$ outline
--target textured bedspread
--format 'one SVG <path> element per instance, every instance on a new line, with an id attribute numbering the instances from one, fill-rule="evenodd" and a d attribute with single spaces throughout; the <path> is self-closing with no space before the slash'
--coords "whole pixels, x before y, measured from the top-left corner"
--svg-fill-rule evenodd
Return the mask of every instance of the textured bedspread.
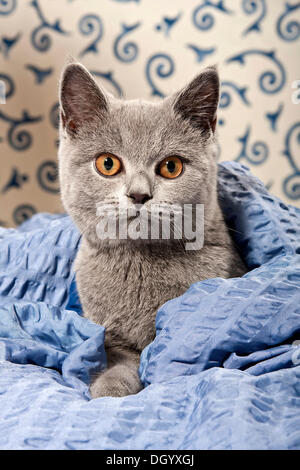
<path id="1" fill-rule="evenodd" d="M 72 268 L 80 237 L 68 216 L 37 215 L 17 229 L 0 229 L 0 448 L 5 449 L 289 449 L 300 448 L 300 323 L 300 211 L 271 196 L 259 181 L 252 176 L 246 168 L 234 163 L 219 164 L 219 193 L 226 220 L 250 270 L 243 278 L 228 279 L 211 279 L 194 284 L 184 295 L 169 302 L 160 308 L 156 321 L 157 337 L 142 353 L 140 372 L 145 389 L 137 395 L 123 398 L 102 398 L 91 400 L 88 392 L 89 374 L 95 367 L 105 367 L 104 328 L 81 317 Z"/>

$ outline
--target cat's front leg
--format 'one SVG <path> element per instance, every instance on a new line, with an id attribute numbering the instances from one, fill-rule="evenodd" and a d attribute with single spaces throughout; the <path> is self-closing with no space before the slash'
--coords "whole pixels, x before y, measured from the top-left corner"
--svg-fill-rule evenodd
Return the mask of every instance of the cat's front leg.
<path id="1" fill-rule="evenodd" d="M 90 387 L 90 391 L 92 398 L 108 396 L 119 397 L 138 393 L 143 388 L 138 373 L 139 362 L 140 358 L 138 353 L 129 349 L 111 348 L 107 348 L 106 350 L 108 366 L 102 373 L 93 377 L 92 382 Z"/>

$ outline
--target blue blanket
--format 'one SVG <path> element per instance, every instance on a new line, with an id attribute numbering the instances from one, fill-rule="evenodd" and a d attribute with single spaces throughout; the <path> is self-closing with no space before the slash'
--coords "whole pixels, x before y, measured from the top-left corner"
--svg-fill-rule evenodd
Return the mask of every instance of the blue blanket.
<path id="1" fill-rule="evenodd" d="M 0 229 L 0 448 L 6 449 L 300 449 L 300 220 L 300 211 L 271 196 L 260 182 L 244 167 L 235 163 L 219 164 L 219 188 L 220 200 L 227 222 L 250 271 L 241 278 L 227 279 L 215 278 L 196 283 L 182 296 L 166 303 L 158 312 L 156 323 L 157 337 L 142 353 L 140 374 L 145 387 L 139 394 L 122 398 L 102 398 L 91 400 L 88 389 L 90 373 L 96 368 L 105 367 L 104 328 L 82 317 L 72 267 L 80 239 L 77 231 L 68 216 L 39 214 L 16 229 Z"/>

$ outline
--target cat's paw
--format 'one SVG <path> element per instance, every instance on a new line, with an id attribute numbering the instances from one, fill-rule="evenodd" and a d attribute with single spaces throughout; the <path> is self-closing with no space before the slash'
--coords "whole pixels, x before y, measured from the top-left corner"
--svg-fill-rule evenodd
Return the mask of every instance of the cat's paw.
<path id="1" fill-rule="evenodd" d="M 96 377 L 93 381 L 90 387 L 90 393 L 92 398 L 104 397 L 108 396 L 115 397 L 120 397 L 138 393 L 143 388 L 141 383 L 138 377 L 134 376 L 125 378 L 120 376 L 112 371 L 108 370 Z"/>

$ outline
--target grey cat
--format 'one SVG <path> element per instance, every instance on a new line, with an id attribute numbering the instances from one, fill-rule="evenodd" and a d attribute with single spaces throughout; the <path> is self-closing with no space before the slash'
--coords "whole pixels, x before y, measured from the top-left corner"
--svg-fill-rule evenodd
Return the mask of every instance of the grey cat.
<path id="1" fill-rule="evenodd" d="M 73 62 L 64 68 L 60 86 L 60 127 L 59 168 L 61 195 L 64 206 L 82 234 L 81 244 L 75 263 L 77 285 L 85 316 L 106 328 L 105 344 L 108 366 L 102 373 L 92 378 L 91 397 L 108 396 L 122 396 L 136 393 L 142 389 L 138 373 L 140 352 L 155 336 L 155 318 L 158 308 L 167 301 L 184 293 L 193 282 L 220 276 L 224 278 L 239 276 L 245 273 L 245 267 L 233 244 L 218 204 L 217 194 L 216 133 L 216 115 L 219 97 L 219 77 L 215 67 L 206 68 L 184 89 L 158 102 L 118 99 L 100 88 L 87 70 L 81 64 Z M 198 251 L 187 251 L 179 240 L 168 241 L 100 240 L 96 232 L 96 203 L 106 202 L 117 206 L 121 197 L 131 205 L 150 209 L 152 203 L 178 204 L 204 204 L 204 247 Z"/>

